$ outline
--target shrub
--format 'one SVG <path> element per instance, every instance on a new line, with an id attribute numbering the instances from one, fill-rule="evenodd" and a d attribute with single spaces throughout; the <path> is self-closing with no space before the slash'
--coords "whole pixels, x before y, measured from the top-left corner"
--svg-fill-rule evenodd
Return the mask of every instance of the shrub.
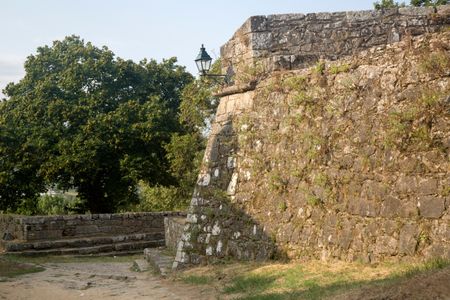
<path id="1" fill-rule="evenodd" d="M 79 199 L 71 199 L 67 197 L 60 195 L 43 195 L 38 198 L 36 211 L 32 214 L 49 215 L 60 215 L 71 214 L 77 212 L 77 208 L 81 202 Z"/>
<path id="2" fill-rule="evenodd" d="M 139 203 L 133 206 L 127 208 L 126 210 L 139 211 L 166 211 L 184 209 L 188 206 L 188 201 L 182 194 L 179 188 L 172 186 L 167 187 L 163 186 L 150 186 L 146 183 L 141 180 L 138 184 L 138 189 Z"/>

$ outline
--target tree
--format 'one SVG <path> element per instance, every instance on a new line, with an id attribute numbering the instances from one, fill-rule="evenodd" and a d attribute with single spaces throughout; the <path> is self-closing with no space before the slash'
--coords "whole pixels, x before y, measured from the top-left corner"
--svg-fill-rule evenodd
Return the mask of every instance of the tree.
<path id="1" fill-rule="evenodd" d="M 50 184 L 57 184 L 64 189 L 75 187 L 87 210 L 93 213 L 114 211 L 128 203 L 136 200 L 136 184 L 140 179 L 152 184 L 170 185 L 178 182 L 171 173 L 164 145 L 170 142 L 172 134 L 185 132 L 185 128 L 178 122 L 181 90 L 194 79 L 183 67 L 177 66 L 174 58 L 160 62 L 143 60 L 139 63 L 118 58 L 106 47 L 98 48 L 73 35 L 60 41 L 55 41 L 51 47 L 47 46 L 38 48 L 37 54 L 28 57 L 25 66 L 26 75 L 18 84 L 8 84 L 4 91 L 8 98 L 0 104 L 0 210 L 15 210 L 23 205 L 24 201 L 30 204 Z"/>
<path id="2" fill-rule="evenodd" d="M 420 7 L 421 6 L 436 6 L 449 4 L 450 2 L 449 0 L 411 0 L 411 5 Z"/>
<path id="3" fill-rule="evenodd" d="M 400 7 L 402 7 L 406 5 L 403 3 L 394 2 L 394 0 L 380 0 L 382 1 L 378 1 L 373 4 L 375 9 L 377 10 L 386 9 L 390 9 Z"/>
<path id="4" fill-rule="evenodd" d="M 189 204 L 198 174 L 205 147 L 206 138 L 217 107 L 220 100 L 213 96 L 212 92 L 221 86 L 221 80 L 216 77 L 214 78 L 202 77 L 186 85 L 181 94 L 181 99 L 179 121 L 185 132 L 173 134 L 169 143 L 164 146 L 167 152 L 166 157 L 169 162 L 169 169 L 171 174 L 177 181 L 176 185 L 168 186 L 155 185 L 151 186 L 143 182 L 139 182 L 140 201 L 137 205 L 133 205 L 127 209 L 138 211 L 168 210 L 185 208 Z M 219 73 L 220 67 L 220 60 L 216 60 L 211 69 L 211 73 Z"/>

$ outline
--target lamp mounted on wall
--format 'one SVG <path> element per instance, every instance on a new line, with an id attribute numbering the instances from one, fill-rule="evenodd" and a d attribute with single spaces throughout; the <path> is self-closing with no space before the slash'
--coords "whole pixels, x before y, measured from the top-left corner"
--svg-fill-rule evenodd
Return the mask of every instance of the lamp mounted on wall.
<path id="1" fill-rule="evenodd" d="M 229 84 L 230 82 L 230 77 L 227 73 L 226 75 L 222 74 L 209 74 L 209 73 L 211 66 L 212 59 L 206 51 L 204 45 L 202 44 L 200 51 L 195 60 L 196 65 L 198 70 L 200 74 L 200 76 L 209 77 L 219 77 L 224 78 L 225 83 Z"/>

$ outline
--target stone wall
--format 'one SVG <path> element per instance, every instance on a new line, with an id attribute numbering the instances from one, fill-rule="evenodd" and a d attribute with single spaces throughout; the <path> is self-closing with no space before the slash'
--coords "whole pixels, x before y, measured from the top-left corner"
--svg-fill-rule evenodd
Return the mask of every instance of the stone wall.
<path id="1" fill-rule="evenodd" d="M 185 214 L 178 212 L 150 212 L 148 213 L 137 213 L 103 214 L 72 215 L 56 216 L 31 216 L 9 215 L 0 215 L 0 235 L 5 240 L 17 240 L 25 242 L 58 240 L 65 239 L 72 239 L 88 237 L 94 237 L 121 235 L 140 233 L 164 233 L 164 218 L 168 216 L 182 216 Z"/>
<path id="2" fill-rule="evenodd" d="M 337 259 L 373 262 L 388 259 L 418 258 L 442 256 L 450 257 L 450 34 L 447 28 L 432 27 L 428 31 L 440 31 L 417 36 L 407 35 L 399 42 L 369 48 L 339 59 L 322 60 L 313 67 L 268 72 L 262 75 L 254 73 L 245 80 L 256 82 L 251 89 L 230 88 L 223 92 L 208 142 L 200 175 L 191 203 L 184 234 L 178 246 L 175 266 L 213 261 L 228 256 L 240 259 L 265 259 L 273 257 Z M 225 49 L 252 48 L 255 41 L 236 43 L 241 31 L 253 24 L 252 17 L 223 49 L 225 59 L 233 56 Z M 440 17 L 428 15 L 428 9 L 406 9 L 388 18 L 395 30 L 397 19 L 404 20 L 407 11 L 441 20 L 448 6 L 440 9 Z M 295 20 L 294 15 L 266 17 L 270 20 Z M 369 32 L 379 25 L 378 20 L 364 27 Z M 363 12 L 362 15 L 385 16 L 382 12 Z M 358 12 L 338 16 L 359 16 Z M 301 16 L 298 22 L 308 20 L 307 16 Z M 305 53 L 296 48 L 299 55 Z M 274 40 L 274 45 L 282 41 Z"/>
<path id="3" fill-rule="evenodd" d="M 9 240 L 18 239 L 22 240 L 23 238 L 23 232 L 22 227 L 20 224 L 20 216 L 16 215 L 0 214 L 0 241 L 5 241 Z"/>
<path id="4" fill-rule="evenodd" d="M 362 11 L 348 12 L 275 15 L 250 17 L 233 36 L 221 49 L 221 56 L 224 72 L 232 70 L 236 75 L 235 80 L 239 83 L 255 73 L 264 73 L 276 70 L 297 69 L 310 65 L 320 59 L 334 60 L 372 47 L 390 44 L 401 40 L 405 37 L 409 37 L 437 31 L 444 25 L 450 23 L 448 16 L 450 5 L 433 8 L 421 8 L 409 7 L 375 11 Z"/>
<path id="5" fill-rule="evenodd" d="M 183 234 L 186 221 L 186 217 L 165 217 L 164 219 L 165 237 L 165 242 L 166 248 L 174 253 L 176 252 L 178 242 L 181 238 L 182 234 Z"/>

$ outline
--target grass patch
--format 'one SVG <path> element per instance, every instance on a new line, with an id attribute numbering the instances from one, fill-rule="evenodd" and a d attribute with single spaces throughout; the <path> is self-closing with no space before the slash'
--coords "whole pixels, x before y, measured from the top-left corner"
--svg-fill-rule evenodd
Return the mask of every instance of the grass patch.
<path id="1" fill-rule="evenodd" d="M 0 277 L 14 277 L 26 274 L 40 272 L 45 270 L 43 267 L 27 264 L 11 261 L 0 258 Z"/>
<path id="2" fill-rule="evenodd" d="M 428 73 L 440 75 L 445 75 L 450 69 L 450 54 L 444 50 L 440 50 L 440 51 L 429 54 L 423 56 L 423 60 L 420 66 L 423 72 Z"/>
<path id="3" fill-rule="evenodd" d="M 189 275 L 184 277 L 183 276 L 182 280 L 184 283 L 196 285 L 205 285 L 211 283 L 213 280 L 213 278 L 209 276 L 203 275 Z"/>
<path id="4" fill-rule="evenodd" d="M 411 277 L 421 273 L 427 272 L 429 271 L 442 269 L 446 267 L 450 266 L 450 260 L 448 260 L 441 258 L 437 258 L 428 261 L 422 264 L 409 268 L 402 273 L 401 273 L 396 276 L 400 277 L 404 276 L 407 277 Z"/>
<path id="5" fill-rule="evenodd" d="M 395 263 L 389 262 L 373 265 L 358 263 L 310 261 L 302 263 L 296 262 L 285 264 L 275 262 L 267 263 L 244 262 L 238 263 L 233 262 L 190 269 L 175 275 L 184 282 L 194 284 L 208 284 L 226 298 L 251 300 L 256 299 L 321 299 L 344 293 L 350 290 L 372 287 L 389 287 L 416 275 L 450 266 L 450 261 L 438 259 L 422 263 Z"/>
<path id="6" fill-rule="evenodd" d="M 27 256 L 11 254 L 5 254 L 0 256 L 0 260 L 1 259 L 12 262 L 19 263 L 37 264 L 38 265 L 48 263 L 68 263 L 99 262 L 110 263 L 115 262 L 119 263 L 130 262 L 134 261 L 136 259 L 142 259 L 142 254 L 119 256 L 62 256 L 48 256 L 50 255 L 42 256 Z"/>
<path id="7" fill-rule="evenodd" d="M 330 68 L 330 73 L 333 74 L 337 74 L 345 72 L 348 72 L 350 69 L 350 65 L 348 64 L 343 64 L 341 65 L 332 65 Z"/>

